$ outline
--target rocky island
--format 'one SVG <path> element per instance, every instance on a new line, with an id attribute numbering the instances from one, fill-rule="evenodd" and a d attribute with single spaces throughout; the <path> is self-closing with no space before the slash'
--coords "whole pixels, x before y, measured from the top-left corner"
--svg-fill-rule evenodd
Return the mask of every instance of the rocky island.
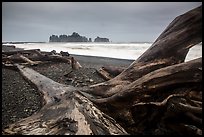
<path id="1" fill-rule="evenodd" d="M 49 42 L 92 42 L 92 39 L 91 38 L 87 38 L 84 36 L 80 36 L 78 33 L 74 32 L 73 31 L 72 35 L 68 35 L 68 36 L 64 34 L 62 35 L 57 36 L 59 35 L 51 35 L 49 38 Z M 98 37 L 94 39 L 94 42 L 109 42 L 109 39 L 107 38 L 103 38 L 96 36 Z"/>
<path id="2" fill-rule="evenodd" d="M 97 38 L 95 38 L 94 42 L 109 42 L 109 39 L 107 38 L 102 38 L 97 36 Z"/>
<path id="3" fill-rule="evenodd" d="M 58 35 L 53 35 L 49 37 L 49 42 L 89 42 L 90 41 L 90 37 L 89 40 L 84 36 L 80 36 L 78 33 L 74 32 L 73 31 L 72 35 L 67 35 L 69 36 L 65 35 L 61 35 L 57 36 Z"/>

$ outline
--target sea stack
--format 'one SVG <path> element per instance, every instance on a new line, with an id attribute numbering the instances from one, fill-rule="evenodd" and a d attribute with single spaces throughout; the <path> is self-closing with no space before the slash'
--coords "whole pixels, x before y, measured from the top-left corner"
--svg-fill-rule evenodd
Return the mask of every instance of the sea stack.
<path id="1" fill-rule="evenodd" d="M 109 42 L 109 39 L 107 38 L 102 38 L 97 36 L 97 38 L 95 38 L 94 42 Z"/>

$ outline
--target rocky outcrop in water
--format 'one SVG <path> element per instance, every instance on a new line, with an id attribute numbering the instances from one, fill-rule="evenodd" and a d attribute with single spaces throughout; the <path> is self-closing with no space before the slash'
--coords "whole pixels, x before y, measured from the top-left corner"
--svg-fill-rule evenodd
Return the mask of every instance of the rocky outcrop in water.
<path id="1" fill-rule="evenodd" d="M 98 37 L 96 38 L 95 38 L 94 42 L 109 42 L 109 39 L 107 38 L 102 38 Z"/>
<path id="2" fill-rule="evenodd" d="M 92 39 L 90 37 L 88 42 L 92 42 Z"/>
<path id="3" fill-rule="evenodd" d="M 92 39 L 91 38 L 87 38 L 84 36 L 80 36 L 78 33 L 74 32 L 73 31 L 72 35 L 67 35 L 69 36 L 65 35 L 58 35 L 60 36 L 56 35 L 53 35 L 49 37 L 49 42 L 92 42 Z M 109 39 L 108 38 L 104 38 L 98 37 L 94 39 L 94 42 L 109 42 Z"/>
<path id="4" fill-rule="evenodd" d="M 65 35 L 58 35 L 60 36 L 54 35 L 50 36 L 49 41 L 50 42 L 88 42 L 88 39 L 84 36 L 80 36 L 78 33 L 74 32 L 73 31 L 72 35 L 67 35 L 69 36 Z"/>

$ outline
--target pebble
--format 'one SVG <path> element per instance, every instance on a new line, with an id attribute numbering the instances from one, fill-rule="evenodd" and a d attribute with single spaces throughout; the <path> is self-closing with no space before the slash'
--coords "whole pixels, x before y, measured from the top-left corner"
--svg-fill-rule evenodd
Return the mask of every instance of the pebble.
<path id="1" fill-rule="evenodd" d="M 67 78 L 66 81 L 73 81 L 73 79 L 71 78 Z"/>
<path id="2" fill-rule="evenodd" d="M 25 109 L 25 112 L 28 112 L 28 109 Z"/>
<path id="3" fill-rule="evenodd" d="M 80 84 L 83 86 L 88 86 L 88 84 L 84 83 Z"/>
<path id="4" fill-rule="evenodd" d="M 83 83 L 83 81 L 79 80 L 80 81 L 76 81 L 79 83 Z"/>
<path id="5" fill-rule="evenodd" d="M 91 79 L 90 78 L 90 82 L 93 82 L 95 80 Z"/>

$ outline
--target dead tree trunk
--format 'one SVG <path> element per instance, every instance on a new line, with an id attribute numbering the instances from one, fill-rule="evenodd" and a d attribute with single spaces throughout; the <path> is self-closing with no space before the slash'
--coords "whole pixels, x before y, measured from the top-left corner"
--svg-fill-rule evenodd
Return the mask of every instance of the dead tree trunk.
<path id="1" fill-rule="evenodd" d="M 108 81 L 87 87 L 78 88 L 64 85 L 55 82 L 28 68 L 18 65 L 17 66 L 21 73 L 35 85 L 44 94 L 45 106 L 38 112 L 29 117 L 8 126 L 3 132 L 5 134 L 127 134 L 127 132 L 134 134 L 142 134 L 146 132 L 153 134 L 162 134 L 169 133 L 169 130 L 182 134 L 202 134 L 202 104 L 201 100 L 202 90 L 202 58 L 196 59 L 188 62 L 184 62 L 186 56 L 190 48 L 202 40 L 202 8 L 201 6 L 175 18 L 147 51 L 145 52 L 126 69 L 114 78 Z M 117 124 L 115 120 L 119 123 L 122 127 Z M 110 118 L 109 115 L 115 119 Z"/>

